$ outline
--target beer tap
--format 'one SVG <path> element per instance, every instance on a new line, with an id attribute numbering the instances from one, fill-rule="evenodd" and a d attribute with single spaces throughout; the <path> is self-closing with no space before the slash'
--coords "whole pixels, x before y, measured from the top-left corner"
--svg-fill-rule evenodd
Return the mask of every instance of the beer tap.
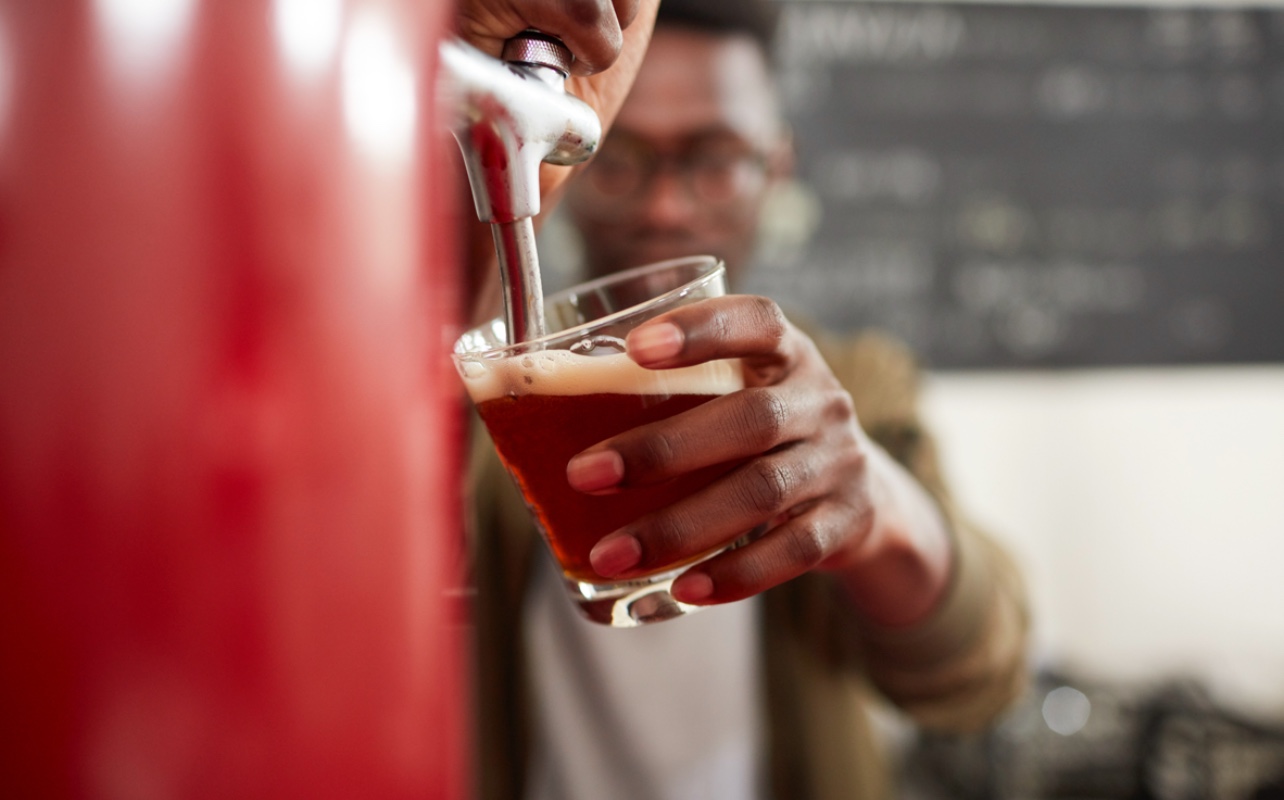
<path id="1" fill-rule="evenodd" d="M 478 219 L 491 225 L 501 273 L 508 340 L 510 344 L 538 338 L 545 333 L 542 287 L 532 219 L 540 210 L 539 164 L 571 165 L 586 160 L 596 149 L 601 138 L 601 123 L 590 106 L 565 91 L 565 82 L 573 56 L 559 39 L 530 29 L 505 42 L 501 62 L 456 39 L 441 44 L 441 63 L 452 85 L 457 112 L 452 131 L 462 150 Z"/>

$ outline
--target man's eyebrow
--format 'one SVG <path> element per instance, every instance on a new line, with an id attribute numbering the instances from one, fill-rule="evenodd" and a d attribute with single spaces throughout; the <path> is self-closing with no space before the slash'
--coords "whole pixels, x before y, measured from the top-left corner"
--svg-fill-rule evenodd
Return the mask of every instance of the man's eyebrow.
<path id="1" fill-rule="evenodd" d="M 694 131 L 682 137 L 683 143 L 687 145 L 706 143 L 752 144 L 746 137 L 732 127 L 723 125 L 717 125 Z"/>
<path id="2" fill-rule="evenodd" d="M 753 142 L 731 127 L 723 125 L 713 125 L 670 138 L 666 138 L 659 145 L 649 137 L 618 128 L 612 131 L 603 141 L 603 148 L 608 147 L 613 141 L 617 147 L 628 147 L 665 152 L 676 150 L 684 150 L 707 145 L 728 145 L 753 147 Z"/>

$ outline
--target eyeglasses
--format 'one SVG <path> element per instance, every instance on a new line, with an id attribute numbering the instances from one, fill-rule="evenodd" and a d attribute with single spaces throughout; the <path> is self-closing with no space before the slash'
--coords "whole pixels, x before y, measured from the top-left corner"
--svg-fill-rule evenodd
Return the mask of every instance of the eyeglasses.
<path id="1" fill-rule="evenodd" d="M 639 203 L 647 194 L 657 174 L 671 169 L 691 197 L 708 206 L 726 206 L 762 189 L 767 173 L 767 157 L 739 143 L 718 140 L 699 142 L 680 153 L 664 154 L 633 138 L 613 137 L 599 150 L 585 171 L 579 189 L 584 199 L 594 204 L 599 211 L 607 212 Z"/>

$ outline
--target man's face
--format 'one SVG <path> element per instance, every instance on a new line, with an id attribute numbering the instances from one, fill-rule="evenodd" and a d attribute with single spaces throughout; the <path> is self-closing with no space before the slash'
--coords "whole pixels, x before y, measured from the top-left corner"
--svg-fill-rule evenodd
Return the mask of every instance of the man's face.
<path id="1" fill-rule="evenodd" d="M 766 64 L 761 53 L 748 37 L 714 35 L 661 27 L 656 32 L 633 88 L 598 154 L 568 191 L 568 211 L 583 237 L 588 270 L 595 276 L 646 263 L 688 255 L 712 254 L 724 259 L 733 278 L 751 255 L 762 201 L 770 184 L 788 170 L 788 148 L 783 138 Z"/>

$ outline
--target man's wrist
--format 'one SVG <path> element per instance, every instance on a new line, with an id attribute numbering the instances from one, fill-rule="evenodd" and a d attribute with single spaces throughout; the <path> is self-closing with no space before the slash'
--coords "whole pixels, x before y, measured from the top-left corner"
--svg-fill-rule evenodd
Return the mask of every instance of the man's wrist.
<path id="1" fill-rule="evenodd" d="M 941 603 L 954 571 L 954 548 L 946 517 L 934 498 L 907 472 L 880 448 L 871 444 L 870 467 L 871 494 L 874 505 L 874 519 L 867 540 L 851 563 L 841 570 L 843 581 L 854 605 L 863 618 L 876 625 L 893 628 L 910 627 L 931 615 Z"/>

